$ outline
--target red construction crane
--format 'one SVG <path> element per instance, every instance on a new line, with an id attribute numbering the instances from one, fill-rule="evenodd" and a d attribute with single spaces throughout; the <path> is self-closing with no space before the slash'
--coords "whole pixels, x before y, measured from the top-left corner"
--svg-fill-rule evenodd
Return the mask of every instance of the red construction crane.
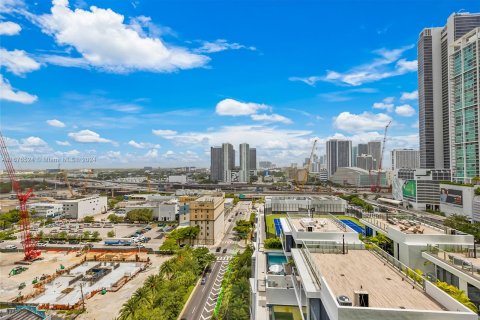
<path id="1" fill-rule="evenodd" d="M 372 185 L 371 186 L 371 191 L 377 193 L 381 192 L 381 179 L 382 163 L 384 155 L 385 148 L 388 129 L 391 123 L 391 121 L 389 121 L 387 125 L 385 127 L 383 140 L 381 154 L 379 161 L 379 162 L 377 173 L 375 182 L 372 178 L 371 173 L 370 176 Z"/>
<path id="2" fill-rule="evenodd" d="M 30 231 L 30 219 L 27 204 L 28 199 L 33 196 L 31 187 L 24 193 L 22 193 L 19 180 L 16 175 L 5 141 L 1 132 L 0 133 L 0 152 L 8 175 L 12 185 L 12 189 L 14 190 L 19 201 L 22 245 L 24 250 L 24 261 L 32 261 L 36 259 L 40 256 L 40 251 L 36 249 L 36 240 L 32 238 Z"/>

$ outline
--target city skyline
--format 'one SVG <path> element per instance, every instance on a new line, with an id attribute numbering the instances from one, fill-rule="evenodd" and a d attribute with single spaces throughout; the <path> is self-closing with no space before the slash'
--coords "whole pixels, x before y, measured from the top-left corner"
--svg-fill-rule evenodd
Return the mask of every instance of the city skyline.
<path id="1" fill-rule="evenodd" d="M 281 166 L 304 159 L 309 153 L 314 139 L 319 138 L 317 155 L 324 155 L 326 142 L 330 138 L 350 139 L 353 145 L 381 139 L 385 124 L 393 119 L 383 161 L 389 164 L 390 149 L 418 148 L 417 58 L 416 45 L 420 33 L 425 26 L 443 26 L 448 16 L 461 8 L 475 13 L 475 7 L 468 1 L 453 3 L 435 1 L 436 16 L 429 15 L 433 1 L 425 1 L 413 12 L 393 0 L 380 6 L 349 3 L 353 10 L 340 10 L 345 3 L 305 3 L 302 7 L 288 1 L 273 10 L 261 2 L 255 7 L 258 12 L 251 16 L 249 6 L 221 4 L 226 16 L 220 20 L 215 14 L 219 2 L 185 7 L 177 3 L 93 1 L 59 1 L 27 4 L 17 0 L 9 0 L 0 6 L 0 27 L 2 56 L 7 57 L 2 65 L 1 81 L 2 85 L 0 123 L 12 156 L 71 157 L 95 156 L 96 162 L 84 166 L 103 167 L 129 167 L 150 165 L 164 167 L 192 165 L 209 167 L 210 146 L 227 141 L 235 145 L 245 142 L 258 149 L 257 161 L 271 161 Z M 93 40 L 103 34 L 98 30 L 109 30 L 119 38 L 104 40 L 104 46 L 92 46 Z M 55 163 L 20 163 L 18 168 L 53 168 Z M 332 51 L 310 40 L 316 37 L 331 43 Z M 121 50 L 117 43 L 128 40 L 136 50 Z M 335 34 L 326 32 L 330 25 L 341 19 L 346 25 L 337 24 Z M 79 15 L 89 16 L 91 25 L 86 28 Z M 410 24 L 405 24 L 402 15 L 415 15 Z M 329 11 L 323 19 L 315 19 L 314 13 Z M 241 14 L 252 18 L 248 24 L 240 23 Z M 355 36 L 347 39 L 338 35 L 351 33 L 355 28 Z M 399 13 L 394 17 L 381 14 L 392 10 Z M 281 22 L 288 18 L 290 22 L 288 30 Z M 265 16 L 265 21 L 255 20 L 256 15 Z M 364 19 L 374 14 L 376 19 Z"/>

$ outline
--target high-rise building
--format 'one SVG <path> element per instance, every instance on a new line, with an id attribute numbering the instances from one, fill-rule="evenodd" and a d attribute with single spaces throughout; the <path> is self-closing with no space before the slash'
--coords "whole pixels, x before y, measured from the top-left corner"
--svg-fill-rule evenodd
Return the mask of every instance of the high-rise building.
<path id="1" fill-rule="evenodd" d="M 395 149 L 391 151 L 391 160 L 392 164 L 391 168 L 392 170 L 401 169 L 415 169 L 420 168 L 420 153 L 418 150 L 408 149 Z"/>
<path id="2" fill-rule="evenodd" d="M 250 179 L 250 151 L 249 144 L 245 143 L 241 143 L 239 147 L 240 153 L 240 165 L 239 178 L 239 182 L 249 183 Z"/>
<path id="3" fill-rule="evenodd" d="M 222 147 L 211 147 L 211 158 L 210 175 L 210 179 L 215 182 L 222 181 L 223 181 L 223 158 Z"/>
<path id="4" fill-rule="evenodd" d="M 450 145 L 451 169 L 453 169 L 453 179 L 462 182 L 471 182 L 471 178 L 480 176 L 479 149 L 480 151 L 479 114 L 478 108 L 480 107 L 479 97 L 480 89 L 480 77 L 479 73 L 480 63 L 480 28 L 476 28 L 464 35 L 453 43 L 453 52 L 450 56 L 450 65 L 452 66 L 449 87 L 452 89 L 450 102 L 451 136 Z"/>
<path id="5" fill-rule="evenodd" d="M 356 167 L 369 171 L 375 169 L 374 166 L 375 165 L 374 160 L 372 155 L 367 155 L 363 154 L 365 155 L 357 156 L 356 163 L 357 161 L 357 165 Z"/>
<path id="6" fill-rule="evenodd" d="M 228 143 L 223 143 L 221 147 L 211 147 L 211 164 L 210 168 L 211 176 L 211 180 L 215 182 L 222 181 L 226 181 L 228 176 L 230 175 L 230 171 L 234 169 L 235 161 L 235 152 L 232 145 Z"/>
<path id="7" fill-rule="evenodd" d="M 358 155 L 368 154 L 368 145 L 366 144 L 358 144 L 358 152 L 357 150 L 358 154 L 356 155 Z"/>
<path id="8" fill-rule="evenodd" d="M 327 168 L 329 176 L 333 175 L 339 167 L 351 167 L 351 157 L 352 149 L 351 151 L 352 142 L 349 140 L 332 139 L 327 141 L 326 145 L 327 159 Z"/>
<path id="9" fill-rule="evenodd" d="M 372 142 L 368 142 L 368 152 L 367 154 L 372 156 L 375 163 L 373 169 L 378 169 L 382 161 L 382 150 L 381 152 L 382 146 L 380 141 L 370 141 Z"/>
<path id="10" fill-rule="evenodd" d="M 257 148 L 250 148 L 250 170 L 257 170 L 256 150 L 256 149 Z"/>
<path id="11" fill-rule="evenodd" d="M 358 147 L 359 146 L 353 146 L 352 149 L 352 166 L 355 167 L 357 166 Z"/>
<path id="12" fill-rule="evenodd" d="M 453 52 L 453 43 L 467 33 L 480 25 L 480 14 L 460 13 L 454 13 L 448 18 L 445 27 L 427 28 L 420 33 L 418 44 L 418 82 L 419 104 L 420 168 L 450 168 L 450 162 L 452 153 L 450 140 L 452 136 L 451 129 L 454 123 L 449 107 L 451 99 L 450 95 L 453 93 L 450 73 L 453 68 L 449 59 Z"/>
<path id="13" fill-rule="evenodd" d="M 222 181 L 230 181 L 231 171 L 234 169 L 235 165 L 235 151 L 232 144 L 228 143 L 224 143 L 222 144 L 223 168 L 223 177 Z"/>

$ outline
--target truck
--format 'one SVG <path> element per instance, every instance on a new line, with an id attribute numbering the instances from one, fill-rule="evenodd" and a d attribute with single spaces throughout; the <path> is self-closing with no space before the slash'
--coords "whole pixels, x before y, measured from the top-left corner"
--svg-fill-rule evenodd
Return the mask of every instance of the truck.
<path id="1" fill-rule="evenodd" d="M 132 244 L 132 240 L 130 239 L 109 239 L 104 241 L 104 244 L 108 246 L 129 246 Z"/>

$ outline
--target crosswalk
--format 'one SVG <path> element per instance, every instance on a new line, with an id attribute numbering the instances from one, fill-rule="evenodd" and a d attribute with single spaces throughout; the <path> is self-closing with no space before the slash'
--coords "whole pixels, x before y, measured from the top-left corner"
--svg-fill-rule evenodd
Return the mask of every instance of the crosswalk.
<path id="1" fill-rule="evenodd" d="M 232 256 L 219 256 L 218 258 L 217 256 L 217 261 L 228 261 L 232 259 Z"/>
<path id="2" fill-rule="evenodd" d="M 228 265 L 227 263 L 223 262 L 220 267 L 219 273 L 218 273 L 214 283 L 208 297 L 201 315 L 200 320 L 208 320 L 212 318 L 212 314 L 217 302 L 218 296 L 221 290 L 221 285 L 225 272 L 227 271 Z"/>
<path id="3" fill-rule="evenodd" d="M 237 241 L 229 240 L 224 240 L 226 241 L 222 241 L 221 244 L 235 244 L 239 243 Z"/>

